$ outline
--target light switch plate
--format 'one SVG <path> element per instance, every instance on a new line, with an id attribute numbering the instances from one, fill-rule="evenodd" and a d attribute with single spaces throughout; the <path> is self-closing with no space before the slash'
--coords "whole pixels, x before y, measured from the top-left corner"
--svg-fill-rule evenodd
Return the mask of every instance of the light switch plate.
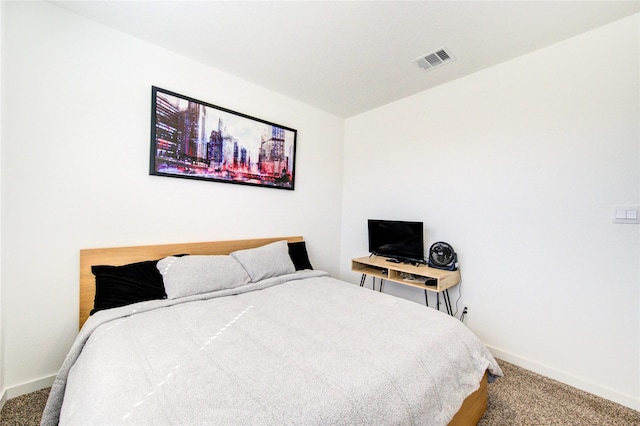
<path id="1" fill-rule="evenodd" d="M 639 214 L 640 206 L 618 205 L 620 206 L 614 206 L 612 213 L 612 219 L 613 223 L 624 224 L 639 224 L 640 222 Z"/>

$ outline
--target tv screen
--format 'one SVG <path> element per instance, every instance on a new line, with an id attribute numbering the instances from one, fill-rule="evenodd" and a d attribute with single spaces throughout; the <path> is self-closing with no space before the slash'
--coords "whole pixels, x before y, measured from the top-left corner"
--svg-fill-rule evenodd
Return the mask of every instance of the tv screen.
<path id="1" fill-rule="evenodd" d="M 424 249 L 423 226 L 422 222 L 395 221 L 387 220 L 378 220 L 368 219 L 369 249 L 370 253 L 403 261 L 424 263 Z"/>

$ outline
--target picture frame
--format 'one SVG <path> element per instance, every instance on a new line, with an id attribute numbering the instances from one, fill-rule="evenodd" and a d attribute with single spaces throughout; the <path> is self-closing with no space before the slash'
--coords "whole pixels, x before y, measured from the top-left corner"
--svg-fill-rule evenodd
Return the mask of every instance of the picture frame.
<path id="1" fill-rule="evenodd" d="M 283 189 L 294 190 L 295 176 L 295 158 L 297 131 L 289 127 L 267 121 L 157 87 L 152 85 L 150 175 L 173 177 Z"/>

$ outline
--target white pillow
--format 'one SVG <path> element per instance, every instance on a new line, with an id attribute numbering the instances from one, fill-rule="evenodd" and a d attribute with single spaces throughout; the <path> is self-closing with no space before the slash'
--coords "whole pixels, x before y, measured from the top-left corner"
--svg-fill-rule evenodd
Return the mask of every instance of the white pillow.
<path id="1" fill-rule="evenodd" d="M 167 298 L 170 299 L 237 287 L 251 281 L 244 268 L 234 258 L 224 255 L 189 255 L 180 257 L 170 256 L 160 260 L 156 265 L 163 278 Z"/>
<path id="2" fill-rule="evenodd" d="M 233 257 L 241 264 L 249 275 L 253 283 L 268 278 L 293 273 L 295 272 L 295 267 L 289 254 L 287 241 L 283 240 L 265 245 L 257 248 L 234 251 L 229 255 Z"/>

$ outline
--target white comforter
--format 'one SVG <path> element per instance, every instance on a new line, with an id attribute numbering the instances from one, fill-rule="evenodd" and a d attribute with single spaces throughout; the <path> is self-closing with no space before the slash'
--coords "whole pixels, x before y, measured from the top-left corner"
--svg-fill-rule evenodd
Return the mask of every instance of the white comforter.
<path id="1" fill-rule="evenodd" d="M 152 301 L 95 313 L 83 327 L 53 386 L 43 418 L 42 425 L 151 425 L 240 425 L 413 424 L 446 425 L 468 395 L 475 390 L 486 369 L 495 377 L 503 373 L 487 349 L 461 322 L 445 314 L 405 300 L 333 279 L 319 271 L 300 271 L 294 274 L 269 279 L 236 289 L 170 301 Z"/>

